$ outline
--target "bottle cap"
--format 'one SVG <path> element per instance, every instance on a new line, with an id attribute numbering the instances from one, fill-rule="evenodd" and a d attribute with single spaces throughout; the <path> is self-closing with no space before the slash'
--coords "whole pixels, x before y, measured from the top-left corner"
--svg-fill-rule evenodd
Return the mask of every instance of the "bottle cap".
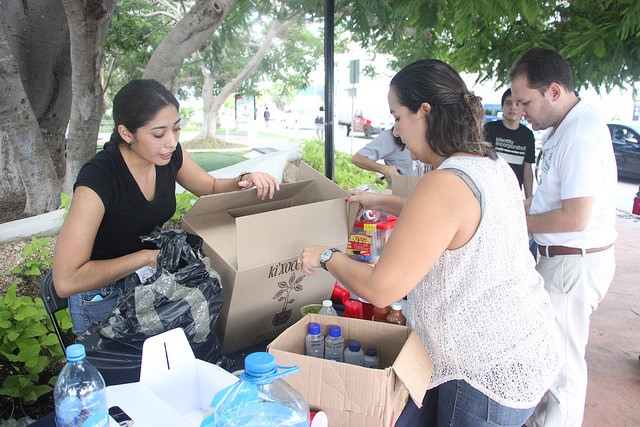
<path id="1" fill-rule="evenodd" d="M 320 334 L 321 328 L 320 330 L 320 325 L 316 323 L 309 323 L 308 327 L 308 331 L 310 334 L 315 335 Z"/>
<path id="2" fill-rule="evenodd" d="M 349 350 L 353 352 L 359 352 L 361 348 L 361 346 L 360 342 L 356 340 L 352 340 L 349 344 Z"/>
<path id="3" fill-rule="evenodd" d="M 78 361 L 84 359 L 86 355 L 85 348 L 83 344 L 72 344 L 67 347 L 66 352 L 66 357 L 68 361 Z"/>
<path id="4" fill-rule="evenodd" d="M 261 352 L 254 352 L 245 357 L 245 370 L 249 375 L 256 376 L 260 376 L 269 374 L 277 372 L 275 357 L 271 353 Z"/>
<path id="5" fill-rule="evenodd" d="M 372 357 L 377 356 L 377 349 L 375 348 L 368 348 L 366 351 L 366 355 Z"/>
<path id="6" fill-rule="evenodd" d="M 394 310 L 401 310 L 402 308 L 402 303 L 400 302 L 395 302 L 391 304 L 391 308 Z"/>
<path id="7" fill-rule="evenodd" d="M 333 337 L 337 337 L 341 336 L 341 330 L 340 326 L 333 325 L 329 327 L 329 336 Z"/>
<path id="8" fill-rule="evenodd" d="M 324 299 L 322 303 L 324 307 L 328 307 L 332 306 L 333 302 L 329 299 L 325 300 Z"/>

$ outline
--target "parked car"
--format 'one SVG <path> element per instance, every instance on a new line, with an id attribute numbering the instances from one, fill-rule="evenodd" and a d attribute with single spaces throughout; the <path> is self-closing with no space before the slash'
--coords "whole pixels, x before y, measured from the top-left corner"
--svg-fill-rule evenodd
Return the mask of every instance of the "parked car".
<path id="1" fill-rule="evenodd" d="M 366 138 L 372 138 L 373 135 L 378 134 L 385 130 L 393 128 L 394 122 L 394 118 L 388 111 L 384 110 L 373 111 L 369 110 L 365 112 L 363 109 L 356 109 L 353 118 L 350 117 L 350 110 L 347 112 L 339 112 L 338 119 L 338 124 L 346 127 L 347 131 L 346 134 L 349 135 L 351 131 L 364 133 Z M 353 122 L 353 130 L 351 128 Z"/>
<path id="2" fill-rule="evenodd" d="M 640 122 L 619 123 L 608 123 L 608 125 L 611 135 L 618 171 L 618 176 L 635 179 L 640 179 Z"/>
<path id="3" fill-rule="evenodd" d="M 501 120 L 503 116 L 502 108 L 500 104 L 484 104 L 485 118 L 487 122 Z"/>

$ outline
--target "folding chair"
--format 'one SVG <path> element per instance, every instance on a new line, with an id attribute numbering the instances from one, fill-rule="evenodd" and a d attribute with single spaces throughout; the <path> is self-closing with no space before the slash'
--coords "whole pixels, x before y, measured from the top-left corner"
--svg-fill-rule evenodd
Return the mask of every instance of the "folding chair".
<path id="1" fill-rule="evenodd" d="M 138 381 L 140 372 L 141 354 L 141 348 L 131 348 L 118 346 L 117 342 L 109 344 L 101 341 L 100 345 L 109 348 L 91 349 L 93 342 L 89 343 L 81 341 L 86 347 L 87 358 L 101 373 L 107 385 L 112 385 Z M 52 270 L 48 270 L 42 279 L 40 285 L 40 294 L 50 318 L 57 336 L 64 352 L 67 346 L 77 341 L 74 335 L 66 337 L 55 314 L 68 308 L 68 302 L 66 298 L 59 297 L 55 291 L 52 276 Z"/>
<path id="2" fill-rule="evenodd" d="M 52 271 L 50 268 L 44 275 L 40 284 L 40 294 L 57 336 L 64 352 L 69 345 L 75 341 L 65 337 L 60 325 L 55 314 L 68 308 L 68 302 L 66 298 L 62 298 L 58 296 L 55 290 L 52 277 Z"/>

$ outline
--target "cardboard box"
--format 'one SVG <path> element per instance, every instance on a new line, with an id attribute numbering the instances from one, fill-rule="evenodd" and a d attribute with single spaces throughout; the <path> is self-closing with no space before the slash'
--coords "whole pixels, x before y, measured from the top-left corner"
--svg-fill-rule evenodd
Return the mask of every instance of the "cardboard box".
<path id="1" fill-rule="evenodd" d="M 311 410 L 321 410 L 327 413 L 330 427 L 343 426 L 393 426 L 410 396 L 420 408 L 433 371 L 433 365 L 417 334 L 408 327 L 357 319 L 309 314 L 285 331 L 268 346 L 267 351 L 275 355 L 278 365 L 296 365 L 300 367 L 300 372 L 283 378 L 304 396 Z M 340 325 L 346 346 L 351 339 L 360 340 L 363 350 L 374 346 L 378 351 L 380 369 L 373 369 L 305 356 L 305 337 L 310 322 L 319 323 L 325 337 L 330 325 Z"/>
<path id="2" fill-rule="evenodd" d="M 348 204 L 344 202 L 348 193 L 305 163 L 300 162 L 294 182 L 282 184 L 273 199 L 259 200 L 254 189 L 201 197 L 183 218 L 182 228 L 204 239 L 204 251 L 211 261 L 212 267 L 220 274 L 225 300 L 216 328 L 223 345 L 224 352 L 228 354 L 274 338 L 301 317 L 300 308 L 308 303 L 318 303 L 330 297 L 335 281 L 327 272 L 320 270 L 313 276 L 305 276 L 295 262 L 305 245 L 311 243 L 344 249 L 348 238 Z"/>
<path id="3" fill-rule="evenodd" d="M 136 383 L 124 384 L 107 387 L 107 399 L 109 407 L 118 406 L 133 420 L 136 427 L 170 426 L 199 427 L 202 420 L 213 398 L 218 391 L 236 382 L 238 378 L 218 366 L 196 359 L 182 329 L 178 328 L 146 339 L 143 346 L 140 381 Z M 114 419 L 110 418 L 110 426 L 118 426 Z"/>

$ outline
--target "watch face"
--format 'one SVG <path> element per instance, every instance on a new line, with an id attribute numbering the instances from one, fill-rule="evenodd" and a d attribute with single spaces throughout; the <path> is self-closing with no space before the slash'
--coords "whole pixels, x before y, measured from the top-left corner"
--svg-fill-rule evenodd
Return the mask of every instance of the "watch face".
<path id="1" fill-rule="evenodd" d="M 327 250 L 325 250 L 321 255 L 320 260 L 323 262 L 325 262 L 329 260 L 333 252 L 329 249 Z"/>

